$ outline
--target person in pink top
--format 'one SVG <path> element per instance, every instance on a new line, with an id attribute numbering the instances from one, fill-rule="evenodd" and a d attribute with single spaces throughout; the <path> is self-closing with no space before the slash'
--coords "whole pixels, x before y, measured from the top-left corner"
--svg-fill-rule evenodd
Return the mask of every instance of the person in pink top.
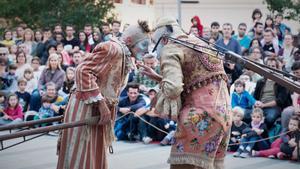
<path id="1" fill-rule="evenodd" d="M 23 111 L 21 105 L 20 106 L 18 98 L 16 94 L 9 94 L 7 98 L 8 102 L 7 107 L 4 109 L 3 114 L 4 114 L 0 119 L 0 125 L 16 123 L 24 121 L 23 120 Z"/>

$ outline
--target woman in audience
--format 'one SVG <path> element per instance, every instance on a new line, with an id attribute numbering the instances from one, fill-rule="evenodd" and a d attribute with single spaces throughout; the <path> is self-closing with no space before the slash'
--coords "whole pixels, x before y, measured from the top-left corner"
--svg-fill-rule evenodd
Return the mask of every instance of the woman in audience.
<path id="1" fill-rule="evenodd" d="M 92 50 L 91 51 L 95 48 L 97 44 L 101 43 L 102 41 L 101 37 L 102 37 L 100 32 L 94 32 L 93 34 L 93 38 L 94 44 L 92 46 Z"/>
<path id="2" fill-rule="evenodd" d="M 43 41 L 43 37 L 42 30 L 39 30 L 39 29 L 35 31 L 35 36 L 34 34 L 35 40 L 36 41 L 34 42 L 39 43 Z"/>
<path id="3" fill-rule="evenodd" d="M 61 69 L 59 62 L 59 56 L 55 53 L 54 53 L 49 56 L 46 67 L 41 74 L 38 84 L 38 89 L 33 91 L 31 98 L 30 105 L 30 110 L 38 111 L 41 105 L 41 104 L 40 100 L 42 95 L 44 94 L 45 86 L 48 82 L 52 82 L 56 84 L 56 89 L 57 91 L 62 88 L 64 79 L 65 72 Z"/>
<path id="4" fill-rule="evenodd" d="M 273 16 L 267 15 L 267 17 L 265 21 L 264 29 L 269 28 L 274 29 L 274 21 L 272 17 Z"/>
<path id="5" fill-rule="evenodd" d="M 87 51 L 87 47 L 86 49 L 88 42 L 88 38 L 87 38 L 85 33 L 82 31 L 80 31 L 78 37 L 79 35 L 80 46 L 80 50 L 85 51 Z"/>
<path id="6" fill-rule="evenodd" d="M 15 41 L 13 40 L 12 31 L 10 30 L 5 30 L 3 35 L 3 39 L 4 40 L 0 41 L 0 44 L 5 45 L 3 46 L 9 47 L 15 44 Z"/>
<path id="7" fill-rule="evenodd" d="M 21 51 L 20 53 L 19 51 L 16 55 L 16 61 L 17 69 L 15 75 L 16 73 L 17 78 L 21 78 L 25 75 L 24 74 L 25 69 L 30 68 L 32 67 L 28 64 L 27 63 L 27 58 L 25 52 Z"/>
<path id="8" fill-rule="evenodd" d="M 23 40 L 23 44 L 27 47 L 28 53 L 29 54 L 32 56 L 35 56 L 36 54 L 37 44 L 34 40 L 34 32 L 30 29 L 28 28 L 24 30 Z"/>
<path id="9" fill-rule="evenodd" d="M 250 54 L 249 58 L 254 61 L 258 63 L 263 64 L 262 53 L 262 52 L 261 48 L 257 47 L 253 47 L 252 49 L 251 47 Z"/>

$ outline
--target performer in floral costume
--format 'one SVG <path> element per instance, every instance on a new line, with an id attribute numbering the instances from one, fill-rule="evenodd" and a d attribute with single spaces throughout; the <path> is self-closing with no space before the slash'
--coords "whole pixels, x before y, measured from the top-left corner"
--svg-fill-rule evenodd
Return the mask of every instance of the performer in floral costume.
<path id="1" fill-rule="evenodd" d="M 162 38 L 157 47 L 157 52 L 160 57 L 161 71 L 161 77 L 144 66 L 145 70 L 143 73 L 157 80 L 161 80 L 160 85 L 161 91 L 158 95 L 156 105 L 156 112 L 163 116 L 168 116 L 178 121 L 178 124 L 175 136 L 175 142 L 172 146 L 170 157 L 168 161 L 171 165 L 171 169 L 220 169 L 224 168 L 224 158 L 229 139 L 228 134 L 231 125 L 230 102 L 228 91 L 226 85 L 227 76 L 224 71 L 222 62 L 216 53 L 208 51 L 202 53 L 186 47 L 180 44 L 174 42 L 167 38 Z M 169 17 L 163 17 L 158 22 L 153 37 L 154 41 L 158 42 L 159 38 L 165 35 L 175 38 L 181 41 L 187 42 L 203 46 L 208 46 L 208 44 L 197 38 L 186 35 L 176 21 L 176 20 Z"/>
<path id="2" fill-rule="evenodd" d="M 58 163 L 57 169 L 107 169 L 106 150 L 113 140 L 113 129 L 115 117 L 115 109 L 121 88 L 125 85 L 131 59 L 129 57 L 139 57 L 148 52 L 148 47 L 150 43 L 150 39 L 148 34 L 149 30 L 148 26 L 146 22 L 139 22 L 139 24 L 131 26 L 125 31 L 120 39 L 116 39 L 112 38 L 110 41 L 97 45 L 91 55 L 87 56 L 84 60 L 76 69 L 75 75 L 76 91 L 71 94 L 64 118 L 65 123 L 88 119 L 94 116 L 100 116 L 100 121 L 91 121 L 90 125 L 63 130 L 60 145 Z"/>

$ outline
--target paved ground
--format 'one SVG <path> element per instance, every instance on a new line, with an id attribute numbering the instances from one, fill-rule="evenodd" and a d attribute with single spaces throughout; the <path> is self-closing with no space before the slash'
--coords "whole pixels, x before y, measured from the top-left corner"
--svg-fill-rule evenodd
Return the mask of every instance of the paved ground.
<path id="1" fill-rule="evenodd" d="M 0 169 L 55 169 L 57 159 L 56 152 L 56 145 L 57 137 L 53 136 L 44 136 L 39 138 L 6 150 L 0 152 Z M 171 147 L 162 147 L 155 144 L 145 145 L 141 143 L 136 143 L 116 142 L 114 145 L 114 154 L 109 156 L 109 162 L 110 166 L 109 169 L 168 169 L 168 165 L 166 161 Z M 300 163 L 295 163 L 287 161 L 274 160 L 263 158 L 251 158 L 247 159 L 233 158 L 231 154 L 228 154 L 226 158 L 226 169 L 300 169 Z M 6 143 L 6 144 L 14 142 L 15 140 Z"/>

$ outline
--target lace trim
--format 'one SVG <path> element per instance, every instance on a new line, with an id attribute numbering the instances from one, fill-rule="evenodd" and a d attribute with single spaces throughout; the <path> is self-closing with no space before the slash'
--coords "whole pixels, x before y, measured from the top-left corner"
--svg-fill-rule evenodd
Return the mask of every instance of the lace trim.
<path id="1" fill-rule="evenodd" d="M 216 160 L 210 159 L 208 159 L 202 158 L 196 155 L 192 154 L 171 154 L 170 158 L 168 159 L 168 163 L 173 164 L 187 164 L 196 166 L 207 169 L 224 169 L 224 158 L 220 159 L 214 159 Z"/>

